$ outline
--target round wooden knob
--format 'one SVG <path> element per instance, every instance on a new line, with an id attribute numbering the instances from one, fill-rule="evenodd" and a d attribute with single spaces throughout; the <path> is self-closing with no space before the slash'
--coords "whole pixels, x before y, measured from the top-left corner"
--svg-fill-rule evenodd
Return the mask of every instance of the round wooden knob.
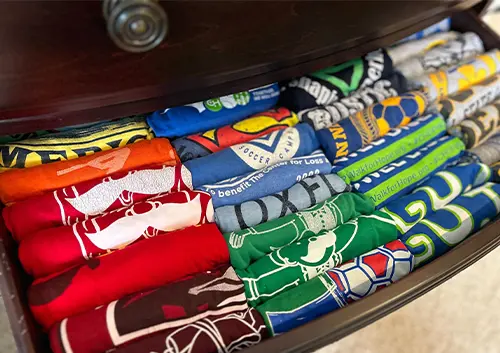
<path id="1" fill-rule="evenodd" d="M 168 28 L 168 19 L 166 14 L 162 7 L 154 0 L 105 0 L 103 3 L 103 14 L 107 21 L 107 29 L 110 36 L 117 46 L 124 50 L 131 52 L 144 52 L 150 50 L 163 41 L 167 34 Z"/>

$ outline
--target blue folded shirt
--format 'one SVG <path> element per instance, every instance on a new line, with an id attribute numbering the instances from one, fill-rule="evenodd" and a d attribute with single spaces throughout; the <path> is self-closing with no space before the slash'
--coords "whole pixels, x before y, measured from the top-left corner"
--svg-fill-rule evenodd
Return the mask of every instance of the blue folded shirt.
<path id="1" fill-rule="evenodd" d="M 310 125 L 303 123 L 283 130 L 275 131 L 269 134 L 251 141 L 233 146 L 207 156 L 187 161 L 184 165 L 188 168 L 192 175 L 193 185 L 196 188 L 209 184 L 214 184 L 221 181 L 265 168 L 293 158 L 310 154 L 320 147 L 316 137 L 315 132 Z"/>
<path id="2" fill-rule="evenodd" d="M 157 111 L 151 114 L 147 117 L 147 121 L 157 137 L 169 137 L 167 138 L 179 137 L 209 130 L 235 122 L 256 113 L 267 110 L 275 106 L 279 97 L 279 85 L 276 83 L 270 85 L 257 88 L 247 91 L 212 99 L 183 106 L 179 106 Z"/>

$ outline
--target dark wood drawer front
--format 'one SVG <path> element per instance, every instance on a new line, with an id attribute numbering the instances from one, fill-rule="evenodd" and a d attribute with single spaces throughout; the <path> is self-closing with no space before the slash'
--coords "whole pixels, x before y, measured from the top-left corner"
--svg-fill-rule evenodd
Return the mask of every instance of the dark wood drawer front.
<path id="1" fill-rule="evenodd" d="M 100 1 L 62 1 L 0 2 L 0 47 L 10 49 L 0 53 L 0 135 L 64 126 L 146 112 L 244 90 L 306 73 L 353 58 L 380 47 L 386 46 L 401 38 L 442 19 L 452 12 L 477 4 L 480 0 L 444 1 L 403 1 L 398 3 L 379 1 L 317 1 L 241 1 L 237 2 L 191 1 L 161 1 L 169 20 L 169 35 L 157 48 L 142 54 L 128 53 L 118 48 L 108 36 Z"/>

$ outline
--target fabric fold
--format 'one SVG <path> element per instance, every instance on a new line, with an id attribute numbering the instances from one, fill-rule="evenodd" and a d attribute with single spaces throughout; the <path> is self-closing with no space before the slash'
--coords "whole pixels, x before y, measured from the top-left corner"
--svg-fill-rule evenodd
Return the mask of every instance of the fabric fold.
<path id="1" fill-rule="evenodd" d="M 237 122 L 200 133 L 177 139 L 172 142 L 182 162 L 193 159 L 205 156 L 236 144 L 243 143 L 268 134 L 274 131 L 283 129 L 294 126 L 299 122 L 297 115 L 286 108 L 277 108 L 258 113 L 242 120 Z"/>
<path id="2" fill-rule="evenodd" d="M 147 116 L 147 121 L 157 137 L 165 137 L 172 138 L 185 136 L 202 132 L 230 124 L 254 114 L 274 107 L 279 97 L 279 87 L 277 83 L 272 84 L 241 92 L 190 104 L 183 106 L 174 107 L 154 112 Z"/>
<path id="3" fill-rule="evenodd" d="M 351 187 L 344 182 L 341 178 L 334 174 L 320 175 L 305 178 L 286 190 L 250 201 L 245 202 L 241 204 L 221 207 L 215 209 L 215 221 L 223 233 L 237 231 L 283 217 L 289 214 L 298 212 L 322 202 L 337 194 L 350 191 Z"/>
<path id="4" fill-rule="evenodd" d="M 201 272 L 180 281 L 163 286 L 156 289 L 131 294 L 105 305 L 75 316 L 67 318 L 52 327 L 49 334 L 52 349 L 54 353 L 100 353 L 155 333 L 167 330 L 181 330 L 186 326 L 207 318 L 247 310 L 248 306 L 244 292 L 243 284 L 232 268 L 226 265 L 214 270 Z"/>
<path id="5" fill-rule="evenodd" d="M 332 168 L 330 163 L 322 151 L 317 150 L 310 155 L 300 157 L 296 157 L 259 170 L 209 185 L 204 185 L 198 188 L 211 194 L 214 206 L 216 208 L 233 205 L 238 205 L 245 202 L 258 199 L 265 196 L 279 192 L 288 188 L 295 184 L 296 182 L 313 175 L 329 174 Z"/>
<path id="6" fill-rule="evenodd" d="M 193 186 L 196 188 L 208 184 L 213 184 L 234 177 L 258 170 L 298 157 L 310 154 L 318 148 L 319 144 L 317 140 L 313 128 L 306 124 L 299 124 L 294 127 L 287 128 L 283 130 L 275 131 L 269 134 L 245 143 L 239 144 L 206 156 L 188 161 L 184 164 L 192 174 Z"/>
<path id="7" fill-rule="evenodd" d="M 500 96 L 500 75 L 496 74 L 474 85 L 441 99 L 437 104 L 437 108 L 440 112 L 446 121 L 448 128 L 458 124 L 468 117 L 472 116 L 475 112 L 494 101 L 494 100 Z"/>
<path id="8" fill-rule="evenodd" d="M 484 164 L 491 165 L 499 161 L 500 161 L 500 134 L 491 137 L 484 142 L 480 145 L 469 150 L 468 152 L 472 154 L 473 158 L 476 157 Z"/>
<path id="9" fill-rule="evenodd" d="M 445 97 L 468 88 L 494 75 L 500 71 L 500 52 L 497 48 L 484 54 L 478 56 L 466 63 L 445 70 L 424 75 L 414 81 L 423 87 L 431 102 Z"/>
<path id="10" fill-rule="evenodd" d="M 390 216 L 378 210 L 369 215 L 361 215 L 331 230 L 325 230 L 312 237 L 299 241 L 276 250 L 253 263 L 244 270 L 235 269 L 237 273 L 245 285 L 245 292 L 250 306 L 256 306 L 276 296 L 300 285 L 322 274 L 328 269 L 350 260 L 364 253 L 397 239 L 397 230 Z"/>
<path id="11" fill-rule="evenodd" d="M 327 129 L 321 129 L 316 132 L 319 141 L 326 155 L 333 165 L 337 159 L 348 156 L 349 154 L 358 150 L 385 135 L 393 128 L 406 125 L 411 121 L 423 114 L 427 106 L 427 100 L 424 94 L 418 91 L 414 91 L 395 97 L 389 98 L 362 111 L 348 118 L 343 120 Z"/>
<path id="12" fill-rule="evenodd" d="M 446 126 L 442 118 L 438 115 L 428 115 L 410 122 L 407 126 L 391 129 L 385 136 L 358 150 L 349 154 L 348 156 L 337 159 L 331 170 L 350 183 L 358 181 L 370 173 L 374 172 L 399 158 L 424 146 L 434 139 L 443 136 L 446 132 Z"/>
<path id="13" fill-rule="evenodd" d="M 96 179 L 85 182 L 21 201 L 3 209 L 3 215 L 6 225 L 16 240 L 20 241 L 39 230 L 66 225 L 71 225 L 107 212 L 128 206 L 157 194 L 192 189 L 191 173 L 185 167 L 179 164 L 173 167 L 160 166 L 113 174 L 100 179 Z M 30 217 L 26 218 L 27 213 Z"/>
<path id="14" fill-rule="evenodd" d="M 149 140 L 154 137 L 143 117 L 130 117 L 121 119 L 49 134 L 30 139 L 14 142 L 0 146 L 0 172 L 18 168 L 29 168 L 34 166 L 46 164 L 63 160 L 72 160 L 99 152 L 125 146 L 143 140 Z"/>
<path id="15" fill-rule="evenodd" d="M 362 214 L 370 214 L 375 210 L 372 202 L 362 195 L 353 193 L 342 193 L 302 211 L 239 231 L 224 234 L 230 253 L 231 263 L 235 269 L 245 269 L 253 262 L 278 249 L 298 241 L 312 237 L 323 231 L 332 229 Z"/>
<path id="16" fill-rule="evenodd" d="M 449 129 L 450 134 L 460 138 L 464 143 L 467 149 L 473 148 L 478 146 L 494 135 L 500 132 L 500 100 L 496 100 L 493 104 L 488 105 L 480 109 L 464 120 L 460 124 Z"/>
<path id="17" fill-rule="evenodd" d="M 402 74 L 396 72 L 386 78 L 376 81 L 373 85 L 365 87 L 351 93 L 350 95 L 328 105 L 322 105 L 299 111 L 298 116 L 301 121 L 313 126 L 315 130 L 319 130 L 323 128 L 327 128 L 352 115 L 374 104 L 391 97 L 397 96 L 408 91 L 408 87 L 406 79 Z"/>
<path id="18" fill-rule="evenodd" d="M 211 270 L 229 261 L 229 254 L 223 237 L 215 224 L 206 224 L 173 232 L 167 236 L 161 236 L 137 243 L 120 251 L 96 258 L 91 259 L 85 264 L 45 278 L 35 280 L 28 290 L 28 303 L 35 318 L 46 330 L 62 319 L 88 311 L 111 302 L 131 293 L 153 289 L 195 274 L 201 272 Z"/>
<path id="19" fill-rule="evenodd" d="M 440 45 L 434 46 L 423 53 L 414 57 L 408 59 L 396 65 L 396 69 L 409 79 L 450 67 L 451 66 L 459 64 L 464 61 L 472 58 L 484 52 L 484 46 L 482 41 L 476 33 L 470 32 L 458 35 L 456 39 L 451 39 Z"/>
<path id="20" fill-rule="evenodd" d="M 87 260 L 115 251 L 120 251 L 126 247 L 139 241 L 148 240 L 157 236 L 169 236 L 165 233 L 196 225 L 213 222 L 214 212 L 210 195 L 200 191 L 184 191 L 168 194 L 161 194 L 148 199 L 114 211 L 71 225 L 46 229 L 38 232 L 23 240 L 19 247 L 19 258 L 26 272 L 36 278 L 43 277 L 83 263 Z"/>
<path id="21" fill-rule="evenodd" d="M 103 178 L 112 174 L 133 170 L 147 166 L 175 166 L 179 161 L 175 151 L 167 139 L 152 138 L 154 139 L 139 142 L 123 147 L 101 152 L 71 160 L 61 161 L 29 168 L 13 169 L 6 173 L 0 173 L 0 201 L 6 205 L 32 197 L 39 196 L 48 192 L 95 179 Z"/>
<path id="22" fill-rule="evenodd" d="M 451 19 L 452 18 L 448 17 L 439 22 L 432 25 L 407 37 L 399 41 L 398 44 L 404 43 L 406 42 L 419 40 L 430 36 L 436 33 L 445 32 L 449 32 L 451 27 Z"/>
<path id="23" fill-rule="evenodd" d="M 409 274 L 415 265 L 413 256 L 399 239 L 377 248 L 339 266 L 328 270 L 323 274 L 281 294 L 267 301 L 256 308 L 262 315 L 272 336 L 280 335 L 323 315 L 345 306 L 351 302 L 359 300 L 395 282 Z"/>
<path id="24" fill-rule="evenodd" d="M 464 150 L 464 145 L 457 137 L 443 136 L 415 152 L 406 155 L 358 181 L 353 186 L 357 191 L 362 193 L 371 199 L 374 204 L 379 208 L 391 201 L 406 194 L 437 172 L 458 162 Z"/>
<path id="25" fill-rule="evenodd" d="M 452 167 L 437 173 L 410 194 L 394 200 L 380 210 L 387 213 L 393 218 L 400 234 L 404 234 L 429 214 L 442 208 L 460 196 L 461 194 L 486 183 L 491 179 L 491 169 L 485 164 L 474 163 Z"/>
<path id="26" fill-rule="evenodd" d="M 321 105 L 330 105 L 349 95 L 354 92 L 367 86 L 372 86 L 379 80 L 390 76 L 393 72 L 393 64 L 385 49 L 380 49 L 358 58 L 333 66 L 287 81 L 280 83 L 281 91 L 279 105 L 286 107 L 295 112 Z"/>
<path id="27" fill-rule="evenodd" d="M 415 256 L 416 262 L 416 266 L 420 266 L 442 255 L 458 244 L 471 234 L 473 234 L 499 214 L 500 210 L 500 184 L 495 184 L 490 182 L 469 191 L 456 198 L 454 201 L 433 213 L 429 214 L 409 231 L 400 237 L 411 253 Z"/>

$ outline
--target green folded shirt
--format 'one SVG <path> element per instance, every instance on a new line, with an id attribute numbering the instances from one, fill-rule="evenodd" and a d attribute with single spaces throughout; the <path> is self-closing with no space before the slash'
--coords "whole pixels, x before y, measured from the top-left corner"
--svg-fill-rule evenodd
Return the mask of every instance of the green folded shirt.
<path id="1" fill-rule="evenodd" d="M 356 193 L 343 193 L 302 211 L 239 231 L 224 234 L 229 250 L 231 263 L 235 269 L 245 269 L 253 262 L 276 250 L 300 240 L 308 238 L 326 230 L 330 230 L 360 215 L 373 213 L 375 207 L 372 201 L 364 195 Z"/>

